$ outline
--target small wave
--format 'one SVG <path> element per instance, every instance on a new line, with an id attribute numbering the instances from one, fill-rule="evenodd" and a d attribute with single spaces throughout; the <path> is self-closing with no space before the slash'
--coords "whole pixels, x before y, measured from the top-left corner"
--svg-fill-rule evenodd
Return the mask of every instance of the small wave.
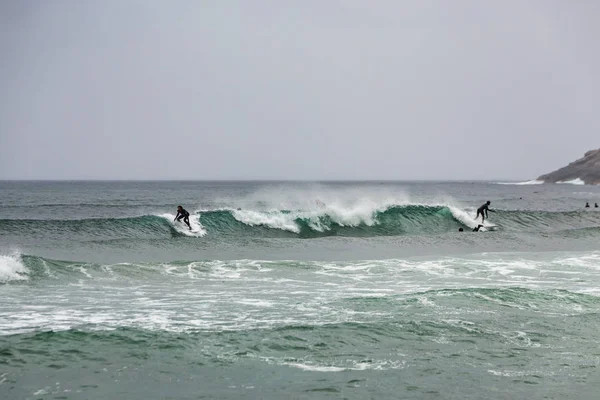
<path id="1" fill-rule="evenodd" d="M 536 180 L 528 180 L 530 181 L 516 182 L 496 182 L 496 184 L 505 185 L 537 185 L 546 183 L 544 181 Z"/>
<path id="2" fill-rule="evenodd" d="M 193 228 L 191 232 L 185 225 L 173 222 L 175 215 L 171 214 L 162 214 L 160 215 L 146 215 L 123 218 L 99 218 L 77 219 L 0 219 L 0 228 L 3 232 L 30 237 L 41 237 L 50 236 L 55 239 L 71 239 L 75 237 L 85 241 L 103 239 L 127 238 L 148 239 L 160 237 L 169 237 L 183 235 L 200 237 L 207 233 L 199 222 L 198 215 L 190 215 L 190 223 Z"/>
<path id="3" fill-rule="evenodd" d="M 576 178 L 576 179 L 565 181 L 561 181 L 555 182 L 558 184 L 566 184 L 581 185 L 585 185 L 585 182 L 579 178 Z"/>
<path id="4" fill-rule="evenodd" d="M 176 261 L 166 262 L 127 262 L 112 264 L 101 264 L 84 261 L 57 260 L 31 255 L 14 254 L 9 256 L 0 256 L 1 271 L 8 272 L 16 279 L 22 279 L 46 277 L 57 278 L 63 275 L 75 275 L 79 278 L 90 275 L 107 276 L 120 275 L 134 277 L 143 277 L 154 275 L 194 278 L 206 275 L 239 279 L 241 272 L 262 274 L 279 268 L 296 269 L 304 271 L 313 270 L 323 273 L 341 276 L 348 274 L 369 274 L 372 269 L 383 268 L 396 272 L 403 268 L 411 271 L 422 270 L 434 276 L 437 270 L 444 277 L 445 270 L 460 267 L 472 268 L 482 274 L 487 270 L 495 272 L 510 265 L 514 268 L 546 268 L 550 265 L 560 266 L 570 270 L 574 268 L 587 268 L 600 271 L 600 251 L 571 253 L 565 252 L 554 254 L 547 259 L 542 259 L 543 253 L 532 253 L 532 260 L 524 259 L 519 252 L 512 258 L 505 257 L 502 253 L 494 254 L 474 255 L 463 257 L 444 257 L 433 260 L 387 259 L 340 261 L 263 260 L 259 259 Z M 86 269 L 84 274 L 82 267 Z"/>

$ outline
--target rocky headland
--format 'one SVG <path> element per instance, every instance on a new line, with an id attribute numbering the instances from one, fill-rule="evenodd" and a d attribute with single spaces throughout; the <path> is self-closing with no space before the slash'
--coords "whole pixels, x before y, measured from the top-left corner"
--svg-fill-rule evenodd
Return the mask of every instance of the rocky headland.
<path id="1" fill-rule="evenodd" d="M 542 181 L 546 183 L 556 183 L 578 181 L 582 181 L 586 184 L 591 184 L 595 185 L 600 184 L 600 149 L 592 150 L 585 153 L 584 157 L 572 162 L 566 166 L 537 178 L 538 181 Z"/>

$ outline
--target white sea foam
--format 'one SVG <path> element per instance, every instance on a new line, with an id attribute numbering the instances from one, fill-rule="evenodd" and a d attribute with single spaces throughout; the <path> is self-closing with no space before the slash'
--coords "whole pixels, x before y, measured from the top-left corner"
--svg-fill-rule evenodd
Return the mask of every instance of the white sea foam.
<path id="1" fill-rule="evenodd" d="M 0 255 L 0 283 L 4 283 L 10 281 L 21 280 L 25 280 L 29 279 L 28 274 L 28 269 L 23 263 L 19 254 L 14 254 L 10 255 Z"/>
<path id="2" fill-rule="evenodd" d="M 323 372 L 341 372 L 347 369 L 342 367 L 328 366 L 324 366 L 308 364 L 298 363 L 289 363 L 283 362 L 280 364 L 301 369 L 306 371 Z"/>
<path id="3" fill-rule="evenodd" d="M 308 362 L 287 362 L 283 361 L 278 364 L 284 365 L 301 369 L 306 371 L 325 372 L 359 371 L 372 370 L 381 370 L 400 369 L 405 367 L 405 362 L 403 361 L 378 360 L 370 362 L 354 361 L 345 366 L 323 365 L 319 365 Z"/>
<path id="4" fill-rule="evenodd" d="M 189 220 L 192 230 L 187 227 L 184 222 L 178 222 L 174 221 L 176 215 L 169 213 L 165 213 L 156 215 L 167 220 L 178 232 L 187 236 L 200 237 L 205 236 L 207 232 L 200 222 L 198 214 L 190 214 Z"/>
<path id="5" fill-rule="evenodd" d="M 448 206 L 454 218 L 461 222 L 465 225 L 471 228 L 474 228 L 481 224 L 473 215 L 475 212 L 468 213 L 470 212 L 458 208 L 453 206 Z M 490 230 L 496 226 L 488 221 L 485 221 L 482 225 L 481 231 Z"/>
<path id="6" fill-rule="evenodd" d="M 324 365 L 316 363 L 310 360 L 302 360 L 290 361 L 273 357 L 269 357 L 259 356 L 258 358 L 271 365 L 282 365 L 297 368 L 305 371 L 324 372 L 362 371 L 369 370 L 384 370 L 401 369 L 407 366 L 405 360 L 379 360 L 363 361 L 347 359 L 345 360 L 338 360 L 337 365 Z"/>
<path id="7" fill-rule="evenodd" d="M 233 210 L 232 213 L 233 217 L 240 222 L 250 226 L 265 226 L 271 228 L 279 229 L 296 233 L 299 233 L 300 230 L 298 226 L 295 222 L 295 214 L 286 214 L 280 211 L 267 212 L 246 210 Z"/>
<path id="8" fill-rule="evenodd" d="M 316 231 L 322 232 L 331 228 L 327 225 L 329 221 L 338 225 L 353 227 L 363 224 L 369 226 L 374 226 L 377 222 L 375 218 L 377 212 L 384 211 L 393 204 L 377 203 L 367 200 L 357 204 L 346 206 L 338 203 L 330 204 L 323 204 L 313 209 L 305 210 L 283 211 L 265 211 L 233 210 L 232 213 L 235 219 L 245 224 L 252 226 L 260 225 L 272 228 L 285 230 L 296 233 L 300 233 L 300 227 L 297 222 L 298 219 L 305 221 L 310 228 Z M 327 215 L 328 220 L 323 219 Z"/>
<path id="9" fill-rule="evenodd" d="M 243 199 L 219 199 L 220 204 L 228 204 L 230 208 L 221 208 L 210 210 L 202 210 L 201 213 L 213 211 L 229 211 L 237 221 L 250 226 L 262 226 L 297 233 L 301 230 L 300 220 L 312 230 L 322 232 L 330 230 L 332 224 L 348 227 L 356 227 L 362 225 L 371 226 L 378 225 L 377 214 L 393 207 L 411 206 L 444 207 L 455 203 L 453 199 L 441 193 L 434 198 L 421 199 L 408 196 L 402 187 L 392 189 L 376 185 L 362 188 L 333 189 L 322 185 L 312 185 L 300 188 L 283 185 L 279 187 L 273 187 L 260 190 Z M 472 227 L 478 226 L 473 222 L 468 223 Z"/>
<path id="10" fill-rule="evenodd" d="M 569 252 L 565 253 L 484 253 L 452 257 L 350 261 L 262 261 L 258 260 L 200 261 L 189 263 L 127 265 L 125 269 L 113 265 L 108 269 L 89 267 L 93 278 L 87 278 L 83 271 L 73 271 L 73 278 L 85 284 L 53 286 L 52 290 L 37 296 L 9 296 L 3 300 L 4 314 L 0 306 L 0 335 L 49 329 L 57 331 L 80 326 L 90 326 L 94 329 L 111 329 L 124 326 L 176 332 L 202 330 L 242 330 L 294 325 L 319 325 L 352 322 L 361 323 L 393 317 L 398 309 L 384 306 L 376 310 L 352 305 L 370 298 L 386 298 L 401 305 L 414 304 L 423 309 L 439 309 L 452 318 L 465 319 L 465 315 L 453 314 L 446 307 L 446 296 L 474 296 L 492 304 L 523 309 L 539 307 L 538 300 L 522 303 L 485 292 L 462 292 L 453 289 L 486 288 L 512 288 L 555 291 L 554 295 L 577 300 L 578 293 L 600 296 L 600 252 Z M 597 311 L 597 306 L 576 301 L 557 301 L 543 306 L 553 315 L 568 315 Z M 5 274 L 9 265 L 12 279 L 26 279 L 26 270 L 19 257 L 3 256 L 0 260 L 1 271 Z M 347 369 L 373 367 L 371 363 L 363 365 L 332 364 L 332 366 Z M 143 276 L 131 274 L 128 270 L 146 268 Z M 70 279 L 63 272 L 60 279 Z"/>
<path id="11" fill-rule="evenodd" d="M 576 178 L 576 179 L 565 181 L 558 181 L 557 184 L 566 184 L 581 185 L 585 185 L 585 182 L 579 178 Z"/>
<path id="12" fill-rule="evenodd" d="M 503 371 L 488 369 L 487 372 L 493 375 L 498 376 L 515 378 L 516 377 L 522 377 L 533 376 L 537 377 L 542 376 L 553 376 L 555 373 L 541 370 L 503 370 Z"/>
<path id="13" fill-rule="evenodd" d="M 254 210 L 230 210 L 234 218 L 241 223 L 251 226 L 263 226 L 295 233 L 299 233 L 301 228 L 298 222 L 302 220 L 314 231 L 323 232 L 329 230 L 331 223 L 347 227 L 356 227 L 362 225 L 371 226 L 378 225 L 377 214 L 385 211 L 392 207 L 414 206 L 435 207 L 441 207 L 448 206 L 452 199 L 442 203 L 423 203 L 411 202 L 406 199 L 388 198 L 377 201 L 369 198 L 355 200 L 351 203 L 340 201 L 335 201 L 328 203 L 318 200 L 306 209 L 298 209 L 285 211 L 279 210 L 260 211 Z M 468 221 L 467 225 L 473 227 L 478 226 L 473 218 L 468 217 L 466 212 L 452 206 L 454 216 L 460 215 L 460 220 Z"/>
<path id="14" fill-rule="evenodd" d="M 435 207 L 450 207 L 455 218 L 472 228 L 476 227 L 478 224 L 469 212 L 462 210 L 453 199 L 441 193 L 432 198 L 412 198 L 406 194 L 403 188 L 392 189 L 376 185 L 359 189 L 353 188 L 340 190 L 318 185 L 296 188 L 284 186 L 262 189 L 244 199 L 225 199 L 219 202 L 231 205 L 228 210 L 238 222 L 251 226 L 262 226 L 300 234 L 303 223 L 313 231 L 322 232 L 330 230 L 332 224 L 348 227 L 373 226 L 378 224 L 378 213 L 384 212 L 392 207 L 414 206 Z M 486 222 L 483 226 L 489 228 L 494 225 Z M 531 181 L 530 183 L 544 183 L 539 181 Z M 224 211 L 220 209 L 210 211 Z"/>
<path id="15" fill-rule="evenodd" d="M 580 255 L 575 257 L 559 258 L 552 261 L 556 265 L 567 265 L 578 268 L 586 268 L 598 270 L 600 271 L 600 252 L 595 252 L 585 255 Z M 566 271 L 571 273 L 574 271 Z"/>
<path id="16" fill-rule="evenodd" d="M 505 185 L 535 185 L 544 184 L 545 182 L 546 181 L 538 180 L 528 180 L 530 181 L 516 182 L 495 182 L 496 184 Z M 564 184 L 583 185 L 586 183 L 585 182 L 579 178 L 574 179 L 566 181 L 561 181 L 555 182 L 558 184 Z"/>
<path id="17" fill-rule="evenodd" d="M 514 182 L 496 182 L 496 184 L 505 185 L 537 185 L 545 183 L 544 181 L 538 180 L 528 180 L 530 181 Z"/>

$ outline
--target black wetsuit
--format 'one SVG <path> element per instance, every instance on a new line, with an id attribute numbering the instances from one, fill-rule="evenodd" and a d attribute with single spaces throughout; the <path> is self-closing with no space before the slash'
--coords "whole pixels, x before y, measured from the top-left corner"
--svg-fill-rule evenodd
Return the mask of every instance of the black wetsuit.
<path id="1" fill-rule="evenodd" d="M 188 213 L 185 209 L 181 208 L 181 210 L 178 210 L 178 213 L 175 219 L 178 221 L 181 221 L 181 219 L 191 228 L 189 221 L 189 211 Z"/>
<path id="2" fill-rule="evenodd" d="M 477 213 L 476 220 L 481 214 L 482 218 L 482 223 L 486 217 L 487 219 L 488 217 L 488 212 L 489 208 L 488 207 L 488 203 L 484 204 L 480 207 L 477 209 Z M 485 217 L 484 214 L 484 210 L 485 212 Z"/>

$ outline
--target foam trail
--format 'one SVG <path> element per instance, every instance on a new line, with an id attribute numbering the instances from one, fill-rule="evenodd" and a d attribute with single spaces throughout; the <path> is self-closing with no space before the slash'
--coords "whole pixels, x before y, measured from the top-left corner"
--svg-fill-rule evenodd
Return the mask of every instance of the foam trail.
<path id="1" fill-rule="evenodd" d="M 197 237 L 201 237 L 205 236 L 207 232 L 200 222 L 198 214 L 190 214 L 189 220 L 192 230 L 191 230 L 182 222 L 175 222 L 174 220 L 176 216 L 175 214 L 167 213 L 156 215 L 167 220 L 174 228 L 178 232 L 184 235 L 188 236 Z"/>
<path id="2" fill-rule="evenodd" d="M 20 280 L 28 280 L 28 270 L 21 260 L 21 256 L 18 254 L 8 256 L 4 255 L 0 255 L 0 283 L 4 283 L 9 281 Z"/>

